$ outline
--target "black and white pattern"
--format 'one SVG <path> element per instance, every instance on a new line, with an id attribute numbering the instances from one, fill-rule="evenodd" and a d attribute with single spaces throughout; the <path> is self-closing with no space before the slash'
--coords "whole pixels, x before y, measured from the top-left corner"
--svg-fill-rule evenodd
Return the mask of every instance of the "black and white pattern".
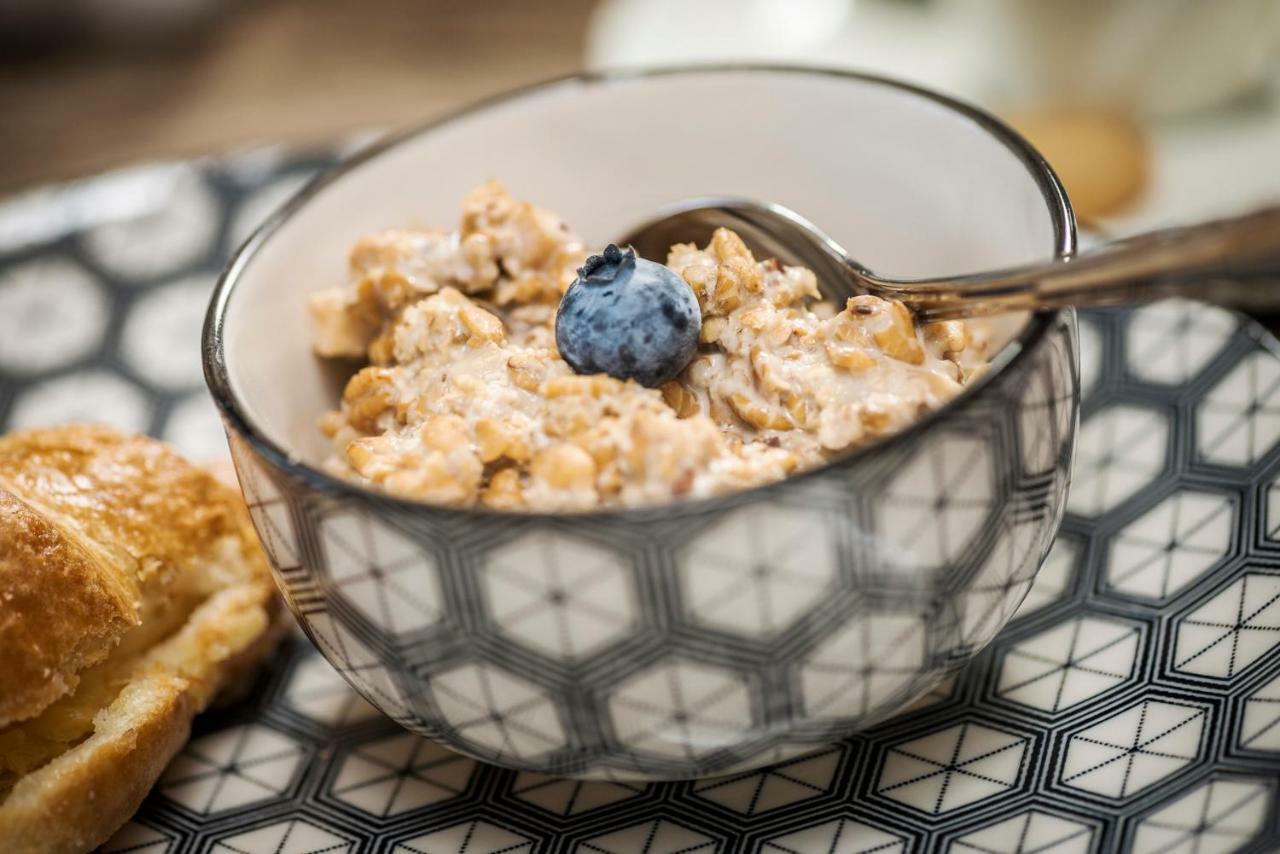
<path id="1" fill-rule="evenodd" d="M 1141 624 L 1124 620 L 1078 615 L 1067 619 L 1007 648 L 1000 667 L 997 695 L 1007 701 L 1054 714 L 1062 712 L 1130 682 L 1135 674 L 1138 653 L 1143 641 Z"/>
<path id="2" fill-rule="evenodd" d="M 1076 408 L 1071 389 L 1072 318 L 1067 317 L 982 395 L 971 397 L 932 430 L 903 440 L 866 466 L 842 466 L 730 500 L 615 519 L 461 517 L 349 495 L 329 494 L 271 465 L 242 434 L 232 432 L 231 449 L 251 508 L 295 614 L 323 653 L 371 703 L 412 730 L 478 759 L 521 770 L 603 780 L 696 778 L 748 769 L 837 740 L 899 711 L 986 647 L 1027 595 L 1063 505 Z"/>
<path id="3" fill-rule="evenodd" d="M 491 605 L 493 619 L 504 636 L 552 658 L 573 663 L 622 640 L 638 628 L 632 578 L 626 566 L 611 551 L 547 532 L 531 533 L 489 553 L 480 569 L 480 583 L 486 599 Z"/>
<path id="4" fill-rule="evenodd" d="M 343 507 L 302 506 L 256 459 L 239 460 L 258 526 L 301 608 L 328 603 L 308 617 L 312 637 L 359 693 L 302 637 L 292 637 L 237 704 L 208 713 L 138 815 L 102 850 L 110 852 L 404 852 L 911 852 L 1269 852 L 1280 846 L 1280 447 L 1273 400 L 1280 387 L 1274 341 L 1226 313 L 1183 302 L 1092 315 L 1081 323 L 1083 418 L 1075 480 L 1065 522 L 1029 592 L 1025 590 L 1041 544 L 1012 506 L 1005 465 L 984 441 L 1013 441 L 1024 473 L 1040 467 L 1047 438 L 1013 417 L 944 436 L 945 454 L 926 446 L 883 472 L 873 505 L 855 505 L 822 484 L 761 510 L 746 505 L 651 551 L 649 573 L 635 573 L 614 542 L 566 529 L 507 524 L 500 536 L 440 530 L 460 543 L 444 555 L 420 547 L 419 528 L 374 522 Z M 30 198 L 46 223 L 65 205 L 75 226 L 0 246 L 0 426 L 90 417 L 167 436 L 195 455 L 221 449 L 218 420 L 199 383 L 197 343 L 185 335 L 229 246 L 322 159 L 273 150 L 215 162 L 142 170 Z M 852 515 L 869 527 L 889 512 L 900 549 L 891 567 L 857 564 L 858 579 L 874 585 L 898 573 L 933 582 L 938 565 L 962 564 L 939 613 L 833 596 L 867 546 L 835 523 Z M 604 684 L 599 707 L 610 738 L 647 763 L 713 762 L 721 776 L 676 783 L 632 782 L 618 763 L 568 761 L 581 722 L 562 718 L 557 686 Z M 1026 598 L 996 640 L 898 716 L 831 744 L 830 732 L 866 715 L 885 697 L 919 694 L 911 685 L 943 638 L 963 661 Z M 558 769 L 605 778 L 586 781 L 489 765 L 408 733 L 397 721 L 515 765 L 557 757 Z M 777 720 L 782 695 L 814 728 L 731 751 L 723 745 L 757 722 Z M 112 224 L 89 224 L 80 192 L 105 193 L 129 187 Z M 1049 374 L 1016 397 L 1028 406 L 1045 404 Z M 699 644 L 663 643 L 671 620 Z M 922 531 L 942 498 L 941 538 Z M 400 661 L 423 677 L 421 692 L 392 665 Z M 655 615 L 647 603 L 673 590 L 672 606 Z M 471 612 L 454 607 L 461 588 L 478 604 Z M 151 348 L 174 348 L 162 366 L 150 363 Z M 456 639 L 476 637 L 480 655 Z"/>
<path id="5" fill-rule="evenodd" d="M 289 790 L 306 757 L 307 749 L 283 733 L 258 724 L 245 724 L 191 740 L 179 757 L 172 762 L 157 785 L 157 790 L 178 807 L 196 815 L 207 816 L 279 799 Z"/>

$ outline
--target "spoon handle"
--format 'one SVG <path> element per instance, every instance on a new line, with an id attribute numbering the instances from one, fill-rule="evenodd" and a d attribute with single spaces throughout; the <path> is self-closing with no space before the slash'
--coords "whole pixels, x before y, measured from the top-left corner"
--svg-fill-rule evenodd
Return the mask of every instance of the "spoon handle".
<path id="1" fill-rule="evenodd" d="M 1280 207 L 1269 207 L 1244 215 L 1152 232 L 1117 241 L 1070 258 L 949 279 L 896 282 L 872 280 L 867 289 L 900 299 L 925 319 L 932 320 L 1045 308 L 1141 303 L 1172 296 L 1182 296 L 1221 305 L 1280 310 Z"/>

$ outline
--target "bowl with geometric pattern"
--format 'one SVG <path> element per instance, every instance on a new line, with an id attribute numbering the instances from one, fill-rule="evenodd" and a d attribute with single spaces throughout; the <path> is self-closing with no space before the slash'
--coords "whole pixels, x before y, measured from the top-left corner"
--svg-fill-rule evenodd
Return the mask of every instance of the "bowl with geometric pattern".
<path id="1" fill-rule="evenodd" d="M 1075 228 L 1066 195 L 1042 157 L 994 118 L 935 94 L 881 78 L 843 72 L 742 66 L 574 76 L 493 99 L 363 152 L 307 187 L 250 238 L 226 270 L 214 295 L 204 335 L 205 375 L 224 419 L 240 482 L 286 602 L 319 649 L 362 695 L 409 730 L 497 765 L 582 778 L 683 779 L 760 766 L 837 740 L 906 708 L 983 648 L 1011 617 L 1034 577 L 1061 523 L 1076 430 L 1079 386 L 1074 312 L 1041 312 L 1020 320 L 987 371 L 948 404 L 896 434 L 776 483 L 722 496 L 635 509 L 559 514 L 444 508 L 382 494 L 335 477 L 321 465 L 329 449 L 316 423 L 340 395 L 342 377 L 312 354 L 305 322 L 307 296 L 344 276 L 346 249 L 361 235 L 391 224 L 448 221 L 466 189 L 492 176 L 578 225 L 589 245 L 601 245 L 645 214 L 684 197 L 729 193 L 781 202 L 818 222 L 870 268 L 908 277 L 979 270 L 1073 252 Z"/>

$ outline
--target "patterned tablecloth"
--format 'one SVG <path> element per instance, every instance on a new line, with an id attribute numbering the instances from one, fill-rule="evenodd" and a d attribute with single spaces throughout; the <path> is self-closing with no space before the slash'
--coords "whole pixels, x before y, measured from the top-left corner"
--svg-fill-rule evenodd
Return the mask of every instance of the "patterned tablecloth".
<path id="1" fill-rule="evenodd" d="M 1264 332 L 1224 311 L 1174 301 L 1135 311 L 1089 312 L 1081 324 L 1085 397 L 1076 471 L 1063 532 L 1015 620 L 973 664 L 911 711 L 863 735 L 767 769 L 718 779 L 666 784 L 583 783 L 485 766 L 405 733 L 366 704 L 300 636 L 291 638 L 238 703 L 207 714 L 135 819 L 104 850 L 111 852 L 396 852 L 426 854 L 569 851 L 662 854 L 729 851 L 790 852 L 1209 852 L 1280 851 L 1280 346 Z M 255 225 L 334 154 L 265 149 L 216 160 L 145 167 L 39 192 L 0 205 L 0 429 L 78 419 L 104 420 L 164 437 L 197 459 L 226 453 L 219 422 L 201 382 L 198 341 L 208 294 L 222 262 Z"/>

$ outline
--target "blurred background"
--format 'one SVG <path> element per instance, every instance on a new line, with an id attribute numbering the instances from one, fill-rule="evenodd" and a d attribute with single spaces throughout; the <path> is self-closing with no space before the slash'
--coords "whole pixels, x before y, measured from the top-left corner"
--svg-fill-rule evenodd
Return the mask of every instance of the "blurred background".
<path id="1" fill-rule="evenodd" d="M 503 0 L 7 0 L 0 4 L 0 101 L 6 108 L 0 147 L 0 195 L 148 159 L 182 157 L 266 143 L 325 143 L 356 131 L 409 125 L 487 94 L 580 68 L 759 60 L 860 68 L 910 79 L 981 104 L 1010 119 L 1040 146 L 1063 174 L 1082 218 L 1118 230 L 1232 209 L 1280 194 L 1280 100 L 1277 96 L 1280 6 L 1277 0 Z"/>

